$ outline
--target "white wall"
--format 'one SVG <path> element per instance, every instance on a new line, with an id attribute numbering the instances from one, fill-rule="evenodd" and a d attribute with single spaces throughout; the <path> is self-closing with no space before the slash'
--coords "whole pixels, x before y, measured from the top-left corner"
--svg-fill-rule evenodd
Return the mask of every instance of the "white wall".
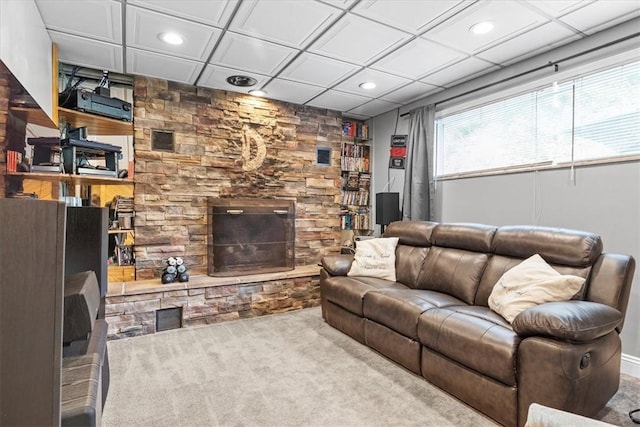
<path id="1" fill-rule="evenodd" d="M 49 117 L 53 117 L 52 70 L 52 42 L 46 30 L 35 3 L 33 0 L 0 0 L 0 59 L 8 68 L 41 108 Z"/>
<path id="2" fill-rule="evenodd" d="M 390 143 L 392 134 L 408 134 L 408 116 L 400 117 L 397 110 L 394 110 L 377 117 L 371 123 L 371 127 L 373 139 L 373 165 L 371 198 L 372 202 L 373 223 L 375 224 L 375 194 L 381 192 L 398 192 L 400 195 L 400 209 L 402 206 L 402 201 L 404 177 L 404 169 L 391 169 L 388 167 L 389 163 Z M 380 226 L 375 225 L 375 235 L 380 235 Z"/>

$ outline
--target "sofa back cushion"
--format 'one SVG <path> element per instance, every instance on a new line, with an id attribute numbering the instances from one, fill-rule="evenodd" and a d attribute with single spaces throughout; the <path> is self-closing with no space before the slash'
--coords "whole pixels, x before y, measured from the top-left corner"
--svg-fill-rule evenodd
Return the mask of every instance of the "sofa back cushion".
<path id="1" fill-rule="evenodd" d="M 586 232 L 557 228 L 537 226 L 504 226 L 497 229 L 492 242 L 492 250 L 493 254 L 482 277 L 475 300 L 476 305 L 488 306 L 488 299 L 496 283 L 504 273 L 527 258 L 538 254 L 557 271 L 564 275 L 574 275 L 588 279 L 591 268 L 602 252 L 602 242 L 600 237 L 594 234 Z M 575 298 L 581 300 L 589 283 L 585 284 Z"/>
<path id="2" fill-rule="evenodd" d="M 398 221 L 390 224 L 385 230 L 384 237 L 396 237 L 399 239 L 396 251 L 396 280 L 401 283 L 412 288 L 416 288 L 419 274 L 427 254 L 432 244 L 431 237 L 437 223 L 426 221 Z"/>
<path id="3" fill-rule="evenodd" d="M 434 245 L 427 254 L 417 282 L 417 288 L 443 292 L 458 298 L 469 304 L 473 303 L 479 283 L 488 260 L 491 243 L 496 227 L 477 224 L 450 223 L 452 224 L 439 224 L 432 232 L 431 240 Z"/>
<path id="4" fill-rule="evenodd" d="M 436 291 L 451 295 L 469 304 L 473 304 L 479 282 L 489 258 L 489 254 L 458 249 L 438 247 L 432 247 L 427 255 L 418 279 L 417 288 Z"/>
<path id="5" fill-rule="evenodd" d="M 496 231 L 492 244 L 492 252 L 495 254 L 524 259 L 528 258 L 533 255 L 538 254 L 548 263 L 576 267 L 587 267 L 593 265 L 602 252 L 603 245 L 600 236 L 586 232 L 557 228 L 537 226 L 503 226 Z"/>

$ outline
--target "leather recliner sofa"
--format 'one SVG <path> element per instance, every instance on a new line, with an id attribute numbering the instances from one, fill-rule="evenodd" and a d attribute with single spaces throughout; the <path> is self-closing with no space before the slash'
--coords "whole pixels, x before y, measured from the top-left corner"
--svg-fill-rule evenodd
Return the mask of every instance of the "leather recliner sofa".
<path id="1" fill-rule="evenodd" d="M 621 345 L 619 334 L 623 326 L 635 265 L 633 256 L 604 253 L 601 238 L 595 234 L 565 229 L 530 226 L 510 226 L 498 227 L 476 224 L 452 224 L 416 221 L 399 221 L 388 225 L 383 237 L 399 237 L 395 253 L 396 281 L 370 277 L 347 275 L 354 255 L 328 255 L 322 258 L 320 276 L 322 315 L 326 322 L 432 383 L 502 424 L 507 426 L 524 425 L 530 404 L 536 403 L 587 416 L 594 416 L 618 390 L 620 377 Z M 523 311 L 510 323 L 489 308 L 488 301 L 493 288 L 504 272 L 536 253 L 560 273 L 579 276 L 586 279 L 579 293 L 570 301 L 544 303 Z"/>

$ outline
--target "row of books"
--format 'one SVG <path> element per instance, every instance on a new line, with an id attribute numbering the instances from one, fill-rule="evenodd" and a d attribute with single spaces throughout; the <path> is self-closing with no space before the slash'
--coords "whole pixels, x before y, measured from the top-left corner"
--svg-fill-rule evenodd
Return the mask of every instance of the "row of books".
<path id="1" fill-rule="evenodd" d="M 348 171 L 369 172 L 370 160 L 370 147 L 366 145 L 343 142 L 341 148 L 341 169 L 344 171 Z"/>
<path id="2" fill-rule="evenodd" d="M 369 139 L 368 132 L 368 125 L 361 122 L 353 121 L 343 121 L 343 135 L 346 136 L 365 140 Z"/>
<path id="3" fill-rule="evenodd" d="M 6 162 L 7 172 L 17 172 L 17 168 L 18 164 L 22 162 L 22 153 L 20 152 L 15 151 L 11 150 L 7 150 L 6 153 Z"/>
<path id="4" fill-rule="evenodd" d="M 346 214 L 341 216 L 341 229 L 346 230 L 366 230 L 370 229 L 370 217 L 369 213 L 362 213 L 350 212 Z"/>
<path id="5" fill-rule="evenodd" d="M 348 171 L 350 172 L 343 172 L 343 190 L 369 190 L 371 181 L 371 174 L 362 172 Z"/>
<path id="6" fill-rule="evenodd" d="M 341 204 L 346 205 L 369 206 L 369 191 L 351 191 L 347 190 L 342 192 L 342 197 Z"/>

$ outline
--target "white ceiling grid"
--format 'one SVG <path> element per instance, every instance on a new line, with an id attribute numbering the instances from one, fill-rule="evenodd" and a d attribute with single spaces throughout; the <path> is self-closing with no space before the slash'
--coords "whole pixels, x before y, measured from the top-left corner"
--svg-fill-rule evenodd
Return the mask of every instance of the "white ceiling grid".
<path id="1" fill-rule="evenodd" d="M 250 76 L 259 81 L 255 87 L 266 91 L 269 98 L 341 111 L 347 116 L 364 119 L 380 114 L 428 95 L 584 37 L 640 15 L 639 1 L 633 0 L 240 0 L 35 0 L 53 42 L 57 43 L 61 62 L 120 73 L 143 75 L 211 88 L 247 92 L 249 88 L 239 88 L 226 83 L 226 77 L 238 74 Z M 496 30 L 481 36 L 474 36 L 468 31 L 472 25 L 483 20 L 492 20 Z M 170 46 L 160 41 L 158 34 L 170 31 L 181 33 L 185 40 L 181 46 Z M 375 80 L 376 88 L 368 91 L 361 89 L 359 83 Z"/>

